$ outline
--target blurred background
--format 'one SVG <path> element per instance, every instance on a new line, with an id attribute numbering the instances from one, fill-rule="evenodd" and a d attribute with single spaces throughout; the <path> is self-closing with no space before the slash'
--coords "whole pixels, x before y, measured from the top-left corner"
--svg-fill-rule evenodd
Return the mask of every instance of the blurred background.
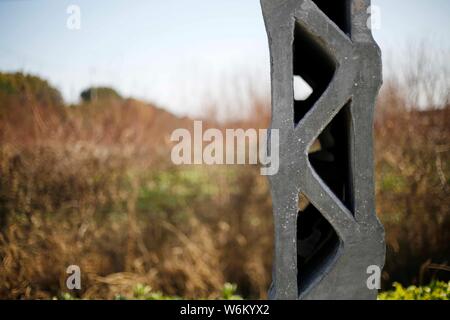
<path id="1" fill-rule="evenodd" d="M 107 299 L 157 293 L 154 297 L 217 298 L 236 291 L 225 283 L 237 284 L 237 294 L 245 298 L 265 298 L 271 279 L 273 235 L 271 200 L 267 182 L 256 166 L 174 166 L 170 159 L 170 135 L 175 128 L 192 128 L 193 119 L 204 119 L 204 126 L 220 128 L 267 128 L 270 120 L 270 70 L 267 38 L 258 0 L 127 1 L 49 0 L 0 0 L 0 299 L 67 298 L 66 268 L 74 263 L 82 269 L 82 290 L 69 292 L 71 297 Z M 450 60 L 450 2 L 446 0 L 373 0 L 373 33 L 383 53 L 384 83 L 377 102 L 375 129 L 375 155 L 377 212 L 386 229 L 387 258 L 382 277 L 383 290 L 389 290 L 396 281 L 404 286 L 428 284 L 437 280 L 450 281 Z"/>

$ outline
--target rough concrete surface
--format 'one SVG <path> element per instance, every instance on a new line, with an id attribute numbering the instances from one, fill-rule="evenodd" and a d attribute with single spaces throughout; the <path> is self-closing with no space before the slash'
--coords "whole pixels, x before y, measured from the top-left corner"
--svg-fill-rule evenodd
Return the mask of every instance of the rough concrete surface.
<path id="1" fill-rule="evenodd" d="M 373 118 L 374 104 L 381 82 L 381 54 L 368 26 L 370 0 L 261 0 L 271 53 L 272 107 L 272 129 L 278 129 L 280 136 L 280 171 L 270 178 L 275 228 L 275 252 L 273 272 L 273 283 L 268 296 L 274 299 L 376 299 L 377 291 L 367 287 L 367 268 L 372 265 L 383 268 L 385 253 L 384 231 L 375 213 L 373 161 Z M 301 76 L 311 87 L 314 92 L 304 101 L 294 101 L 293 75 Z"/>

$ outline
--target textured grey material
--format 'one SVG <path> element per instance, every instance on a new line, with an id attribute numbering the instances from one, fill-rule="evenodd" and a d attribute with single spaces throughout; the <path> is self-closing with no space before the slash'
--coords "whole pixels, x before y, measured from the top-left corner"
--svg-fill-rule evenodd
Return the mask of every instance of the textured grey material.
<path id="1" fill-rule="evenodd" d="M 270 178 L 275 226 L 275 250 L 272 285 L 268 296 L 273 299 L 375 299 L 378 291 L 367 289 L 367 268 L 372 265 L 383 267 L 385 255 L 384 230 L 375 214 L 373 163 L 373 116 L 374 104 L 381 82 L 381 53 L 367 25 L 370 0 L 261 0 L 271 53 L 272 107 L 272 129 L 278 129 L 280 134 L 280 171 Z M 313 94 L 304 101 L 294 101 L 293 75 L 299 75 L 314 89 Z M 304 205 L 299 205 L 299 196 Z"/>

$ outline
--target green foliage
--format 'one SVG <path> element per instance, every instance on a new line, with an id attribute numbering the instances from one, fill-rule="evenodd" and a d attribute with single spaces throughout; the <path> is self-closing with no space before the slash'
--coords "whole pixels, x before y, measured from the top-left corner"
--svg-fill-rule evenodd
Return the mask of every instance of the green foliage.
<path id="1" fill-rule="evenodd" d="M 138 284 L 134 289 L 132 299 L 139 300 L 177 300 L 181 298 L 177 297 L 172 297 L 163 295 L 161 292 L 157 291 L 152 291 L 151 287 L 146 285 L 140 284 Z M 117 296 L 116 299 L 123 299 L 121 300 L 127 299 L 126 297 L 122 296 Z"/>
<path id="2" fill-rule="evenodd" d="M 0 73 L 0 98 L 2 102 L 4 98 L 13 97 L 20 97 L 25 98 L 29 101 L 35 101 L 43 104 L 58 105 L 62 104 L 63 100 L 60 92 L 46 81 L 38 77 L 19 72 L 17 73 Z"/>
<path id="3" fill-rule="evenodd" d="M 450 300 L 450 282 L 435 281 L 428 286 L 410 286 L 406 288 L 398 283 L 393 283 L 394 290 L 390 291 L 382 292 L 378 295 L 378 300 Z M 118 295 L 114 298 L 117 300 L 127 300 L 131 299 L 138 300 L 178 300 L 182 298 L 175 296 L 166 296 L 158 291 L 152 291 L 151 287 L 139 283 L 133 290 L 133 295 L 129 297 L 122 295 Z M 237 288 L 237 284 L 225 283 L 222 289 L 220 299 L 223 300 L 242 300 L 242 296 L 236 295 Z M 58 297 L 53 299 L 68 300 L 77 300 L 69 293 L 63 293 Z"/>
<path id="4" fill-rule="evenodd" d="M 63 293 L 57 297 L 54 297 L 53 300 L 77 300 L 77 298 L 76 298 L 69 293 L 68 292 L 64 292 L 66 293 Z"/>
<path id="5" fill-rule="evenodd" d="M 182 298 L 175 296 L 167 296 L 157 291 L 152 291 L 151 287 L 143 284 L 139 284 L 133 289 L 133 294 L 131 298 L 129 298 L 123 295 L 118 295 L 114 298 L 117 300 L 126 300 L 130 299 L 141 300 L 178 300 Z M 236 295 L 237 285 L 229 283 L 225 283 L 222 289 L 220 299 L 223 300 L 242 300 L 242 297 Z M 67 297 L 63 295 L 64 298 L 70 297 L 69 293 Z"/>
<path id="6" fill-rule="evenodd" d="M 141 213 L 150 212 L 164 218 L 168 219 L 183 220 L 189 213 L 196 204 L 199 206 L 202 201 L 206 201 L 218 193 L 218 187 L 209 177 L 205 172 L 198 170 L 184 169 L 179 170 L 163 171 L 151 173 L 147 175 L 141 176 L 142 183 L 137 200 L 137 208 Z"/>
<path id="7" fill-rule="evenodd" d="M 393 283 L 394 290 L 380 293 L 378 297 L 379 300 L 450 300 L 450 282 L 435 281 L 428 286 L 420 286 L 422 287 L 411 286 L 404 288 L 401 284 L 397 283 Z"/>
<path id="8" fill-rule="evenodd" d="M 220 297 L 224 300 L 242 300 L 242 297 L 238 295 L 236 295 L 237 287 L 237 285 L 236 284 L 226 283 L 225 284 L 222 290 L 222 297 Z"/>
<path id="9" fill-rule="evenodd" d="M 90 87 L 81 92 L 80 96 L 83 102 L 87 103 L 96 101 L 113 100 L 121 100 L 122 98 L 120 94 L 115 90 L 111 88 L 107 87 Z"/>
<path id="10" fill-rule="evenodd" d="M 381 187 L 381 189 L 385 192 L 401 193 L 402 192 L 406 189 L 407 184 L 404 178 L 399 174 L 394 172 L 390 172 L 387 170 L 385 170 L 389 172 L 383 172 L 380 183 Z M 393 171 L 396 169 L 392 168 L 391 170 Z"/>

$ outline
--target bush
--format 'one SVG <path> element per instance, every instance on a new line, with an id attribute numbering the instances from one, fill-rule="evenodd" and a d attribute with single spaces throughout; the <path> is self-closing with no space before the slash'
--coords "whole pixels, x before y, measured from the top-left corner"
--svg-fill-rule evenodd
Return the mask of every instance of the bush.
<path id="1" fill-rule="evenodd" d="M 107 87 L 91 87 L 81 92 L 80 96 L 83 102 L 87 103 L 95 101 L 104 100 L 121 100 L 122 98 L 120 94 L 115 90 L 111 88 Z"/>
<path id="2" fill-rule="evenodd" d="M 450 256 L 450 223 L 449 204 L 450 150 L 447 145 L 450 140 L 450 106 L 444 109 L 420 111 L 416 110 L 405 110 L 383 115 L 383 120 L 377 121 L 375 134 L 376 156 L 377 211 L 386 231 L 387 254 L 383 277 L 383 289 L 388 289 L 393 282 L 398 282 L 404 285 L 428 283 L 434 278 L 444 281 L 450 280 L 450 274 L 446 271 Z M 443 266 L 438 268 L 428 268 L 434 265 Z"/>
<path id="3" fill-rule="evenodd" d="M 19 97 L 27 99 L 28 101 L 37 102 L 42 104 L 61 105 L 63 102 L 60 92 L 46 81 L 36 76 L 24 74 L 20 72 L 16 73 L 0 73 L 0 102 L 4 102 L 6 98 L 15 97 Z"/>
<path id="4" fill-rule="evenodd" d="M 411 286 L 404 288 L 401 284 L 397 283 L 393 283 L 394 290 L 380 293 L 378 297 L 379 300 L 450 300 L 450 282 L 435 281 L 428 286 L 420 286 L 422 287 Z"/>

